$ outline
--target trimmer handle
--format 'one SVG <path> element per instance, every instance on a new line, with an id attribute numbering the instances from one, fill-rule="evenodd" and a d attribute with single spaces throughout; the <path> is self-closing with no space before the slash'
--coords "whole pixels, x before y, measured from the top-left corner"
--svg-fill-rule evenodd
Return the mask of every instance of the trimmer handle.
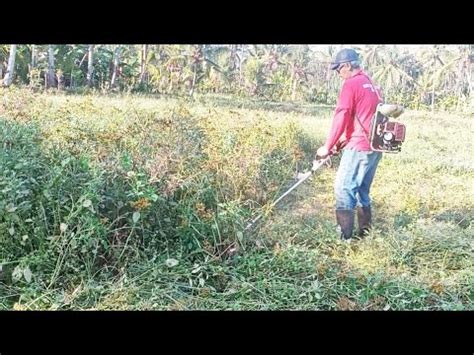
<path id="1" fill-rule="evenodd" d="M 331 151 L 325 158 L 317 159 L 313 160 L 313 165 L 311 170 L 314 172 L 315 171 L 321 167 L 322 165 L 326 164 L 329 166 L 331 166 L 331 157 L 335 154 Z"/>

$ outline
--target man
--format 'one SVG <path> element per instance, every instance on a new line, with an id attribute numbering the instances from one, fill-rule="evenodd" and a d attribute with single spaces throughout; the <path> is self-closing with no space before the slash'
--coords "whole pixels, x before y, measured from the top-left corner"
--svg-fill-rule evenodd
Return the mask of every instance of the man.
<path id="1" fill-rule="evenodd" d="M 369 134 L 371 121 L 374 116 L 378 104 L 381 100 L 378 89 L 374 87 L 369 77 L 361 70 L 359 56 L 354 49 L 342 49 L 337 54 L 331 66 L 344 81 L 340 93 L 334 115 L 331 128 L 324 145 L 318 149 L 316 155 L 325 158 L 332 149 L 338 150 L 341 143 L 345 144 L 335 182 L 336 211 L 336 219 L 341 231 L 341 239 L 348 241 L 353 237 L 354 217 L 354 209 L 358 208 L 357 213 L 359 229 L 357 236 L 361 237 L 370 229 L 372 216 L 371 209 L 371 201 L 369 195 L 371 185 L 379 162 L 382 156 L 381 152 L 372 151 L 369 142 Z"/>

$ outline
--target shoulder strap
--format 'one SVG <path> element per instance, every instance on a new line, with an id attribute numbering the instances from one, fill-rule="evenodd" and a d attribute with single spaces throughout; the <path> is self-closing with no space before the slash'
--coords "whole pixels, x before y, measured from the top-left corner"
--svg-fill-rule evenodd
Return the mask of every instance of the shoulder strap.
<path id="1" fill-rule="evenodd" d="M 379 103 L 383 102 L 383 101 L 376 88 L 369 76 L 368 76 L 364 73 L 363 75 L 365 76 L 372 86 L 373 90 L 374 90 L 380 102 Z M 369 144 L 370 145 L 369 133 L 367 132 L 356 114 L 354 112 L 354 115 L 362 129 Z"/>

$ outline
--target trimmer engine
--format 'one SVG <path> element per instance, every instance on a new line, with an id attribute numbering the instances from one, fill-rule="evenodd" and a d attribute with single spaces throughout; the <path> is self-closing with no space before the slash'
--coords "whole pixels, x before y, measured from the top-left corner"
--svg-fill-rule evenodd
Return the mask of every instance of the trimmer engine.
<path id="1" fill-rule="evenodd" d="M 374 151 L 389 152 L 395 153 L 401 151 L 401 146 L 405 139 L 406 127 L 403 123 L 390 121 L 389 117 L 398 117 L 403 111 L 403 107 L 396 105 L 392 105 L 380 104 L 377 109 L 375 116 L 372 122 L 370 134 L 370 141 L 371 147 Z"/>

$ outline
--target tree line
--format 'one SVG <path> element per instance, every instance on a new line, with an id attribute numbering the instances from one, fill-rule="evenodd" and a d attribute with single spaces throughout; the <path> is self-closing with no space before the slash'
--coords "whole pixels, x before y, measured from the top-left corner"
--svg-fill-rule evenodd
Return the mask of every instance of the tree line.
<path id="1" fill-rule="evenodd" d="M 49 89 L 78 91 L 92 89 L 108 92 L 141 92 L 174 95 L 193 95 L 199 93 L 229 94 L 275 101 L 308 102 L 322 104 L 335 104 L 340 86 L 340 80 L 328 69 L 330 61 L 341 46 L 279 45 L 151 45 L 87 45 L 83 44 L 39 45 L 13 45 L 0 45 L 0 76 L 2 85 L 7 87 L 11 85 L 28 86 L 36 90 Z M 394 45 L 365 45 L 355 48 L 360 51 L 364 68 L 382 87 L 387 100 L 401 102 L 412 108 L 429 108 L 458 109 L 468 105 L 471 99 L 473 79 L 474 45 L 433 45 L 419 46 L 413 50 Z"/>

